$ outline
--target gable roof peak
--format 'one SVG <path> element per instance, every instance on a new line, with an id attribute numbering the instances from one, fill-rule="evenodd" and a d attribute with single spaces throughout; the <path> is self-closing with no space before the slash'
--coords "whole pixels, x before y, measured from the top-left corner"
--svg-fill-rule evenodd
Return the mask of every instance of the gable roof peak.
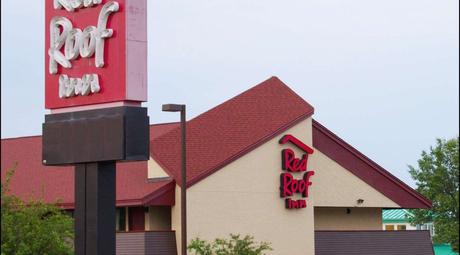
<path id="1" fill-rule="evenodd" d="M 313 114 L 315 109 L 275 76 L 274 76 L 266 80 L 219 105 L 194 118 L 187 122 L 187 185 L 192 185 L 249 152 L 265 142 Z M 180 180 L 180 128 L 175 128 L 169 132 L 151 141 L 151 153 L 153 158 L 181 185 Z M 216 146 L 220 147 L 217 151 Z"/>

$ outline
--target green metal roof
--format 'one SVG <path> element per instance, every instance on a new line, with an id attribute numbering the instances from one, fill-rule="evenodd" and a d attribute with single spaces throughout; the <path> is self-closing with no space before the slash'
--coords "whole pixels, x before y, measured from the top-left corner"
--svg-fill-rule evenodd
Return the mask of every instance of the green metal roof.
<path id="1" fill-rule="evenodd" d="M 450 245 L 448 244 L 433 244 L 433 248 L 434 248 L 435 255 L 458 255 L 458 253 L 452 251 L 452 249 Z"/>
<path id="2" fill-rule="evenodd" d="M 406 210 L 404 209 L 390 209 L 388 210 L 383 210 L 382 215 L 383 224 L 384 223 L 393 223 L 397 222 L 399 223 L 408 222 L 408 221 L 407 217 L 412 214 Z"/>

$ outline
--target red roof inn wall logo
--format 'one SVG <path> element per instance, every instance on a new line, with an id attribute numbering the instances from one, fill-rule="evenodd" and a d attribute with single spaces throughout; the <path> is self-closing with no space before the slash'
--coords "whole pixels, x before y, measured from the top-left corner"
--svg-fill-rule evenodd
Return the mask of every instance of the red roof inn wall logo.
<path id="1" fill-rule="evenodd" d="M 280 177 L 280 194 L 281 198 L 285 198 L 285 206 L 287 209 L 300 208 L 306 208 L 307 203 L 306 199 L 295 200 L 291 198 L 297 193 L 302 197 L 307 199 L 309 188 L 312 184 L 310 180 L 311 176 L 314 175 L 314 171 L 307 171 L 308 160 L 308 156 L 314 152 L 313 149 L 308 146 L 293 136 L 291 135 L 284 135 L 279 142 L 281 144 L 291 143 L 300 149 L 305 152 L 301 158 L 297 158 L 294 151 L 291 149 L 282 149 L 282 168 L 283 172 Z M 292 174 L 299 174 L 303 173 L 302 178 L 296 179 Z"/>
<path id="2" fill-rule="evenodd" d="M 146 101 L 147 89 L 147 65 L 146 0 L 119 0 L 115 1 L 95 0 L 45 0 L 46 20 L 45 25 L 46 36 L 45 49 L 46 53 L 45 84 L 45 107 L 49 109 L 122 101 Z"/>

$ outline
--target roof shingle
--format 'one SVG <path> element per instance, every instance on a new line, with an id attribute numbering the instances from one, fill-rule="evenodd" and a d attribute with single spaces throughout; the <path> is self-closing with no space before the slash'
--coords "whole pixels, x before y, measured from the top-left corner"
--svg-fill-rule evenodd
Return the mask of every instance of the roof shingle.
<path id="1" fill-rule="evenodd" d="M 314 111 L 313 107 L 296 94 L 292 90 L 276 77 L 272 77 L 256 86 L 204 113 L 187 122 L 187 185 L 190 186 L 255 148 L 259 145 L 302 120 L 312 115 Z M 168 172 L 173 175 L 180 186 L 180 128 L 178 127 L 151 141 L 151 152 L 154 159 Z"/>
<path id="2" fill-rule="evenodd" d="M 18 138 L 1 140 L 1 178 L 2 182 L 5 180 L 6 172 L 10 169 L 17 163 L 16 169 L 10 183 L 10 189 L 12 193 L 25 200 L 30 198 L 41 199 L 48 203 L 53 203 L 58 201 L 61 206 L 72 209 L 74 201 L 74 167 L 70 166 L 45 166 L 41 163 L 42 149 L 42 145 L 41 136 Z M 116 190 L 117 205 L 140 205 L 151 200 L 152 193 L 166 189 L 174 189 L 173 180 L 168 180 L 157 182 L 147 182 L 147 162 L 139 162 L 117 163 Z"/>

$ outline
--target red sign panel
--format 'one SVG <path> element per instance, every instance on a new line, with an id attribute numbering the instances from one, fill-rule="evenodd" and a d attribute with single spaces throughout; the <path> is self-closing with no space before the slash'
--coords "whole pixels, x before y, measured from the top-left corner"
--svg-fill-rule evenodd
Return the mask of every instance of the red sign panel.
<path id="1" fill-rule="evenodd" d="M 118 0 L 114 1 L 100 0 L 45 0 L 46 20 L 45 63 L 45 108 L 50 109 L 125 101 L 147 101 L 147 61 L 146 0 Z"/>
<path id="2" fill-rule="evenodd" d="M 314 171 L 307 171 L 308 160 L 308 156 L 314 152 L 313 149 L 303 143 L 291 135 L 285 135 L 280 139 L 280 144 L 291 143 L 301 150 L 305 152 L 301 158 L 297 158 L 294 151 L 291 149 L 282 149 L 282 170 L 287 172 L 280 174 L 280 197 L 285 199 L 285 207 L 288 209 L 306 208 L 308 202 L 304 199 L 295 200 L 291 198 L 297 193 L 303 198 L 307 198 L 309 194 L 308 191 L 312 183 L 309 178 L 314 175 Z M 304 173 L 300 179 L 296 179 L 293 174 Z"/>

